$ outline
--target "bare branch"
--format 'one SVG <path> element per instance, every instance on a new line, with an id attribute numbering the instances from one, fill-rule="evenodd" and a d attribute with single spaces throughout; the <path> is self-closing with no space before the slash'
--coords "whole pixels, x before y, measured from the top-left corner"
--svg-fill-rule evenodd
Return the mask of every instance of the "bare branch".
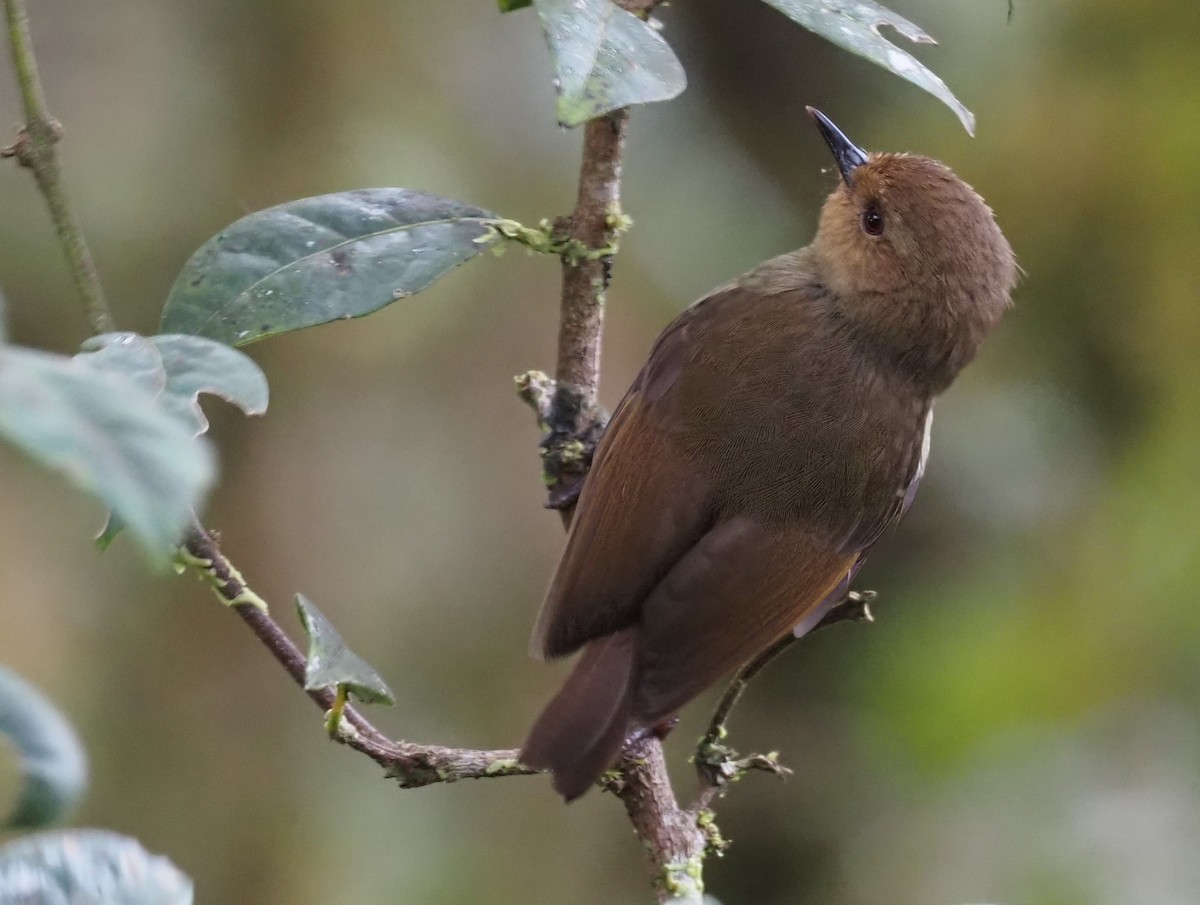
<path id="1" fill-rule="evenodd" d="M 4 0 L 9 41 L 27 122 L 12 145 L 0 150 L 0 157 L 11 157 L 31 170 L 42 193 L 94 333 L 106 333 L 116 328 L 103 293 L 95 266 L 80 225 L 71 208 L 62 185 L 61 171 L 55 146 L 62 136 L 62 127 L 48 112 L 33 50 L 24 0 Z"/>
<path id="2" fill-rule="evenodd" d="M 579 247 L 599 251 L 612 247 L 619 233 L 621 162 L 628 120 L 628 111 L 620 110 L 589 122 L 584 126 L 583 150 L 576 207 L 570 216 L 559 221 L 555 226 Z M 556 381 L 576 389 L 584 406 L 595 403 L 599 379 L 601 335 L 604 301 L 611 274 L 611 260 L 577 256 L 575 260 L 564 259 Z"/>

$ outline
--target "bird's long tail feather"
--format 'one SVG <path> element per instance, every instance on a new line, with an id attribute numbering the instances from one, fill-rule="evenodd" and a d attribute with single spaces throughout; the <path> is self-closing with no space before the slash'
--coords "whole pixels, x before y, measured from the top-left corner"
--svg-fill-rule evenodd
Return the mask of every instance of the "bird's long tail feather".
<path id="1" fill-rule="evenodd" d="M 521 762 L 533 767 L 553 772 L 553 786 L 568 802 L 582 795 L 615 763 L 631 725 L 636 677 L 638 627 L 630 627 L 609 636 L 590 642 L 562 688 L 536 721 L 522 750 Z"/>

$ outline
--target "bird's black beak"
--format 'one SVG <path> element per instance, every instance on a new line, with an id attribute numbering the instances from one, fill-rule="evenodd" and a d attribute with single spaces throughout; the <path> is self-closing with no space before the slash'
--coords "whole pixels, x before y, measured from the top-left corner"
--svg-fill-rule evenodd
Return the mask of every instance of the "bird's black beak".
<path id="1" fill-rule="evenodd" d="M 841 175 L 847 186 L 852 185 L 854 171 L 868 161 L 867 153 L 849 140 L 841 130 L 825 115 L 814 107 L 807 106 L 806 110 L 813 119 L 832 152 Z"/>

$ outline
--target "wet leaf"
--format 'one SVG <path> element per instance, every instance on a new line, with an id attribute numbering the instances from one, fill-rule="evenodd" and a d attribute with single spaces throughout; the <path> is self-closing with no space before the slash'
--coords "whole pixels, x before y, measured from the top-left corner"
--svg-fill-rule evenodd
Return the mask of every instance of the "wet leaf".
<path id="1" fill-rule="evenodd" d="M 165 857 L 147 852 L 136 840 L 111 832 L 99 830 L 73 830 L 39 834 L 23 838 L 0 847 L 0 905 L 191 905 L 193 898 L 193 882 Z"/>
<path id="2" fill-rule="evenodd" d="M 148 340 L 136 333 L 122 332 L 105 334 L 90 338 L 81 345 L 81 353 L 74 358 L 83 366 L 131 379 L 153 396 L 158 397 L 166 387 L 167 377 L 160 354 Z"/>
<path id="3" fill-rule="evenodd" d="M 501 12 L 508 12 L 527 7 L 531 5 L 534 0 L 498 0 L 498 5 Z"/>
<path id="4" fill-rule="evenodd" d="M 318 609 L 303 594 L 296 594 L 296 603 L 299 616 L 309 637 L 308 663 L 306 673 L 305 690 L 313 690 L 343 686 L 362 702 L 394 704 L 394 696 L 387 684 L 369 664 L 350 649 L 337 631 Z"/>
<path id="5" fill-rule="evenodd" d="M 162 320 L 163 332 L 201 335 L 232 345 L 242 345 L 269 336 L 342 319 L 363 316 L 424 289 L 447 272 L 483 250 L 494 214 L 458 201 L 400 188 L 377 188 L 330 194 L 287 203 L 244 217 L 207 242 L 192 256 L 169 294 Z"/>
<path id="6" fill-rule="evenodd" d="M 549 44 L 556 72 L 557 116 L 561 125 L 572 127 L 622 107 L 672 99 L 686 88 L 686 77 L 681 64 L 667 43 L 651 25 L 608 0 L 533 0 Z"/>
<path id="7" fill-rule="evenodd" d="M 974 134 L 975 116 L 958 100 L 941 79 L 910 54 L 896 46 L 880 34 L 880 26 L 889 26 L 914 43 L 935 44 L 934 39 L 912 22 L 871 0 L 763 0 L 809 30 L 850 51 L 871 61 L 932 94 L 953 110 L 969 134 Z"/>
<path id="8" fill-rule="evenodd" d="M 17 752 L 22 783 L 16 806 L 3 825 L 22 829 L 37 828 L 55 822 L 75 807 L 86 789 L 88 771 L 86 754 L 72 726 L 51 701 L 19 676 L 0 666 L 0 734 L 9 740 Z"/>

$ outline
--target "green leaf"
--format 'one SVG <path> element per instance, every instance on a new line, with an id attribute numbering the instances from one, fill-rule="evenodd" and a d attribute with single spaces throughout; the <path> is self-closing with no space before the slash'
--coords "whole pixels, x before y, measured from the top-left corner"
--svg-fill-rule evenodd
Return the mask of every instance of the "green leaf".
<path id="1" fill-rule="evenodd" d="M 910 54 L 896 46 L 880 34 L 880 26 L 888 25 L 914 43 L 936 44 L 935 40 L 915 24 L 871 0 L 763 0 L 804 27 L 851 52 L 869 60 L 932 94 L 953 110 L 969 134 L 974 135 L 975 116 L 958 100 L 941 79 Z"/>
<path id="2" fill-rule="evenodd" d="M 170 554 L 214 478 L 214 458 L 208 444 L 197 440 L 178 418 L 165 413 L 143 381 L 149 372 L 139 371 L 140 377 L 128 377 L 109 367 L 110 358 L 100 367 L 86 355 L 74 359 L 15 347 L 0 348 L 0 435 L 41 463 L 64 473 L 71 481 L 105 502 L 151 554 Z"/>
<path id="3" fill-rule="evenodd" d="M 184 335 L 162 335 L 146 338 L 134 333 L 109 333 L 90 338 L 82 344 L 84 353 L 75 357 L 83 365 L 129 377 L 156 396 L 158 404 L 165 413 L 178 419 L 197 437 L 207 432 L 208 422 L 198 402 L 200 392 L 216 395 L 237 406 L 247 415 L 263 414 L 268 404 L 268 387 L 266 378 L 257 364 L 236 349 L 206 338 Z M 122 520 L 112 513 L 96 540 L 98 549 L 105 552 L 124 528 Z"/>
<path id="4" fill-rule="evenodd" d="M 0 734 L 8 738 L 18 754 L 22 785 L 16 805 L 4 826 L 25 829 L 41 827 L 58 820 L 75 807 L 86 788 L 88 771 L 86 754 L 73 728 L 51 701 L 17 675 L 0 666 Z"/>
<path id="5" fill-rule="evenodd" d="M 163 332 L 200 335 L 238 346 L 272 335 L 370 313 L 419 291 L 484 248 L 494 214 L 458 201 L 404 189 L 378 188 L 325 195 L 287 203 L 244 217 L 208 241 L 190 258 L 169 294 L 162 320 Z"/>
<path id="6" fill-rule="evenodd" d="M 686 88 L 686 77 L 681 64 L 667 43 L 651 25 L 609 0 L 533 0 L 549 44 L 556 73 L 557 115 L 560 125 L 572 127 L 619 108 L 672 99 Z"/>
<path id="7" fill-rule="evenodd" d="M 81 345 L 82 353 L 74 357 L 80 365 L 132 380 L 153 396 L 158 397 L 167 386 L 167 377 L 161 356 L 150 342 L 139 334 L 122 332 L 105 334 L 88 339 Z"/>
<path id="8" fill-rule="evenodd" d="M 125 526 L 111 511 L 103 527 L 94 540 L 95 545 L 100 552 L 105 552 L 124 530 Z"/>
<path id="9" fill-rule="evenodd" d="M 499 8 L 502 13 L 512 11 L 530 6 L 534 0 L 498 0 L 498 4 Z"/>
<path id="10" fill-rule="evenodd" d="M 249 416 L 265 414 L 269 400 L 268 382 L 260 367 L 245 354 L 223 343 L 201 337 L 182 334 L 168 334 L 149 337 L 161 355 L 167 379 L 163 403 L 192 426 L 197 436 L 208 431 L 208 422 L 197 400 L 201 393 L 215 395 L 236 406 Z"/>
<path id="11" fill-rule="evenodd" d="M 296 594 L 296 604 L 300 619 L 309 638 L 308 660 L 305 685 L 306 690 L 343 687 L 364 703 L 394 703 L 394 696 L 387 684 L 369 664 L 347 647 L 339 633 L 315 606 L 303 594 Z"/>
<path id="12" fill-rule="evenodd" d="M 266 377 L 256 363 L 243 353 L 223 343 L 201 337 L 180 334 L 145 337 L 132 333 L 108 333 L 86 340 L 82 347 L 85 354 L 76 357 L 84 364 L 129 376 L 158 396 L 160 405 L 169 413 L 179 418 L 198 436 L 208 431 L 208 423 L 197 399 L 202 392 L 216 395 L 237 406 L 247 415 L 260 415 L 266 411 L 269 393 Z"/>
<path id="13" fill-rule="evenodd" d="M 0 846 L 0 905 L 192 905 L 193 882 L 164 856 L 150 854 L 134 839 L 103 830 L 72 830 L 38 834 Z"/>

